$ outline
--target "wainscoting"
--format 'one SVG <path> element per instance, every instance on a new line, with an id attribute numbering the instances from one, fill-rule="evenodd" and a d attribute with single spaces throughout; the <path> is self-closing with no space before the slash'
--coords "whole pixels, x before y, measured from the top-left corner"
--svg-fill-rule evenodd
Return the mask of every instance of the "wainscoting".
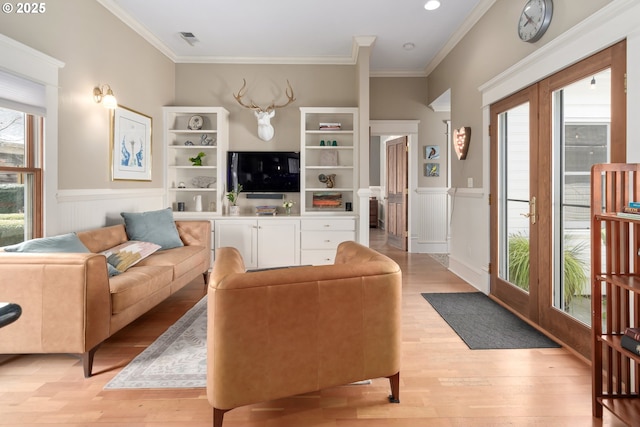
<path id="1" fill-rule="evenodd" d="M 160 188 L 146 189 L 117 190 L 103 189 L 63 190 L 59 191 L 56 198 L 57 202 L 57 212 L 55 224 L 46 224 L 46 235 L 52 235 L 84 230 L 122 223 L 120 213 L 124 211 L 139 212 L 164 208 L 164 190 Z"/>
<path id="2" fill-rule="evenodd" d="M 447 188 L 418 188 L 415 195 L 411 200 L 411 211 L 415 218 L 409 218 L 413 227 L 410 231 L 412 238 L 410 251 L 418 253 L 448 253 L 449 217 L 449 197 Z"/>

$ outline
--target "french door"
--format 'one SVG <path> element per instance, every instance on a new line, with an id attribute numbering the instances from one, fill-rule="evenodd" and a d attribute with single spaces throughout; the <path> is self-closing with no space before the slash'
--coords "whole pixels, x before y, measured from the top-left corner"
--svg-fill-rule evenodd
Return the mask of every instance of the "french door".
<path id="1" fill-rule="evenodd" d="M 626 149 L 626 102 L 625 91 L 626 45 L 623 41 L 492 105 L 491 113 L 491 294 L 521 315 L 556 337 L 585 357 L 590 359 L 590 223 L 589 186 L 591 164 L 608 162 L 624 162 Z"/>

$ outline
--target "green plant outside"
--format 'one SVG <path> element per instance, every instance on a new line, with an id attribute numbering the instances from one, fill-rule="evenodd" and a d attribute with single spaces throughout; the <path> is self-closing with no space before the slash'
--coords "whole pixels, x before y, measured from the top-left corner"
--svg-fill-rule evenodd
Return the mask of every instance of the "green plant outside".
<path id="1" fill-rule="evenodd" d="M 580 295 L 588 278 L 585 272 L 586 264 L 584 260 L 580 258 L 580 254 L 585 245 L 581 244 L 570 246 L 565 243 L 564 258 L 563 285 L 565 306 L 568 307 L 575 296 Z M 530 260 L 529 241 L 528 237 L 522 234 L 514 234 L 509 237 L 509 281 L 524 290 L 529 292 L 529 280 Z"/>
<path id="2" fill-rule="evenodd" d="M 6 246 L 24 241 L 24 213 L 12 213 L 10 214 L 0 214 L 0 246 Z"/>

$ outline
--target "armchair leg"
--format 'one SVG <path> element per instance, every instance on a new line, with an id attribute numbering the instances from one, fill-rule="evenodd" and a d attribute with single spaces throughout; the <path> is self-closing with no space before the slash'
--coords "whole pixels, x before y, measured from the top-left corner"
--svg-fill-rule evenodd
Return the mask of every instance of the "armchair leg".
<path id="1" fill-rule="evenodd" d="M 203 275 L 205 287 L 208 285 L 209 277 L 209 273 L 208 271 L 204 273 L 203 274 Z"/>
<path id="2" fill-rule="evenodd" d="M 87 378 L 91 377 L 92 373 L 92 368 L 95 354 L 99 346 L 98 345 L 86 352 L 80 355 L 83 363 L 84 377 Z"/>
<path id="3" fill-rule="evenodd" d="M 400 376 L 399 372 L 392 376 L 388 377 L 390 382 L 391 392 L 391 396 L 390 394 L 389 399 L 390 403 L 400 403 L 399 396 L 399 382 Z"/>
<path id="4" fill-rule="evenodd" d="M 224 414 L 229 410 L 224 410 L 216 408 L 214 408 L 213 411 L 213 427 L 222 427 Z"/>

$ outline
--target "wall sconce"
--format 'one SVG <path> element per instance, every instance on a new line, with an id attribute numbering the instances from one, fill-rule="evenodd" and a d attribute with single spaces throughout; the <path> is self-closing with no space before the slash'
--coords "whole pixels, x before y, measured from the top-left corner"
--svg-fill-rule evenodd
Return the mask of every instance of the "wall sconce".
<path id="1" fill-rule="evenodd" d="M 105 108 L 110 109 L 116 109 L 118 104 L 112 90 L 108 84 L 100 86 L 96 86 L 93 90 L 93 98 L 96 103 L 102 103 Z"/>

